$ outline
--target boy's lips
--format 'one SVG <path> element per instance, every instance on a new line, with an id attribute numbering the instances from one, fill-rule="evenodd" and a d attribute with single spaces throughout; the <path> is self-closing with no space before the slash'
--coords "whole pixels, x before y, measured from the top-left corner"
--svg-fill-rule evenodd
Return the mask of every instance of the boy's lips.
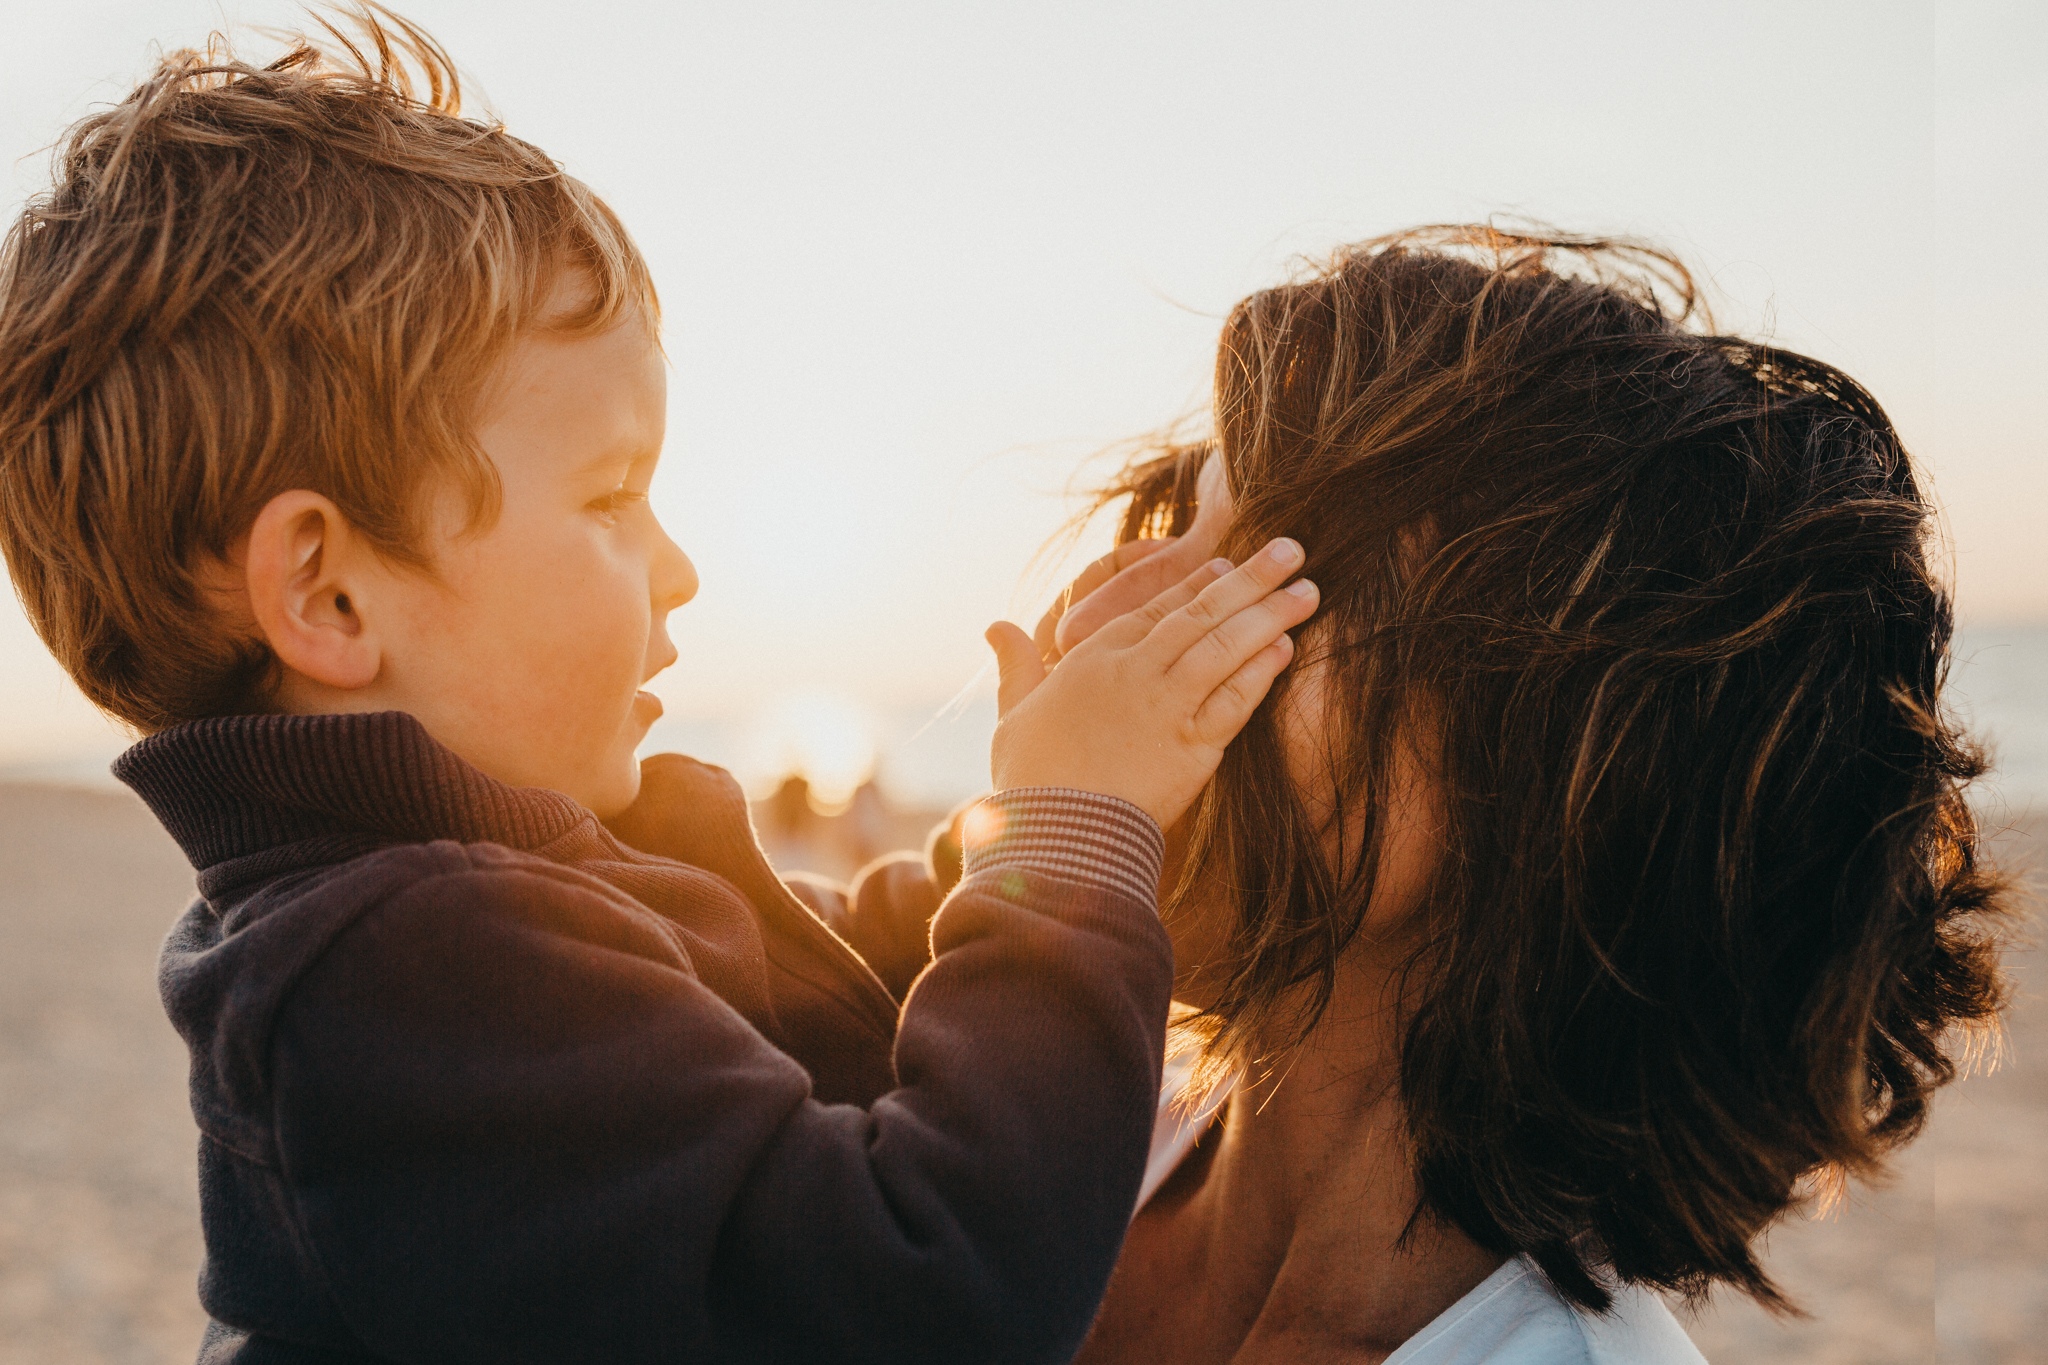
<path id="1" fill-rule="evenodd" d="M 664 710 L 663 704 L 659 698 L 650 692 L 640 689 L 634 694 L 633 705 L 636 717 L 649 726 L 662 715 Z"/>

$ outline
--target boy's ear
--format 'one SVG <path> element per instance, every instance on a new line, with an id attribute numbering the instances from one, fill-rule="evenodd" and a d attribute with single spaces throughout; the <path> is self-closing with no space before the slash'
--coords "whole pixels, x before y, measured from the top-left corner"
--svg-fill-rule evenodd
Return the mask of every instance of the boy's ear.
<path id="1" fill-rule="evenodd" d="M 250 615 L 282 666 L 313 683 L 341 690 L 354 690 L 374 682 L 382 666 L 382 648 L 367 619 L 367 593 L 373 590 L 368 558 L 374 553 L 330 500 L 309 490 L 293 490 L 274 496 L 258 515 L 247 538 L 243 569 Z"/>

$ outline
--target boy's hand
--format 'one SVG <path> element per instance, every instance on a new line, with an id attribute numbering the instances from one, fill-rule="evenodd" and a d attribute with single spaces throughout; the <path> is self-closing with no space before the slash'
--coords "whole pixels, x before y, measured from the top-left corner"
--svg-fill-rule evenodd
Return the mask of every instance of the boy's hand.
<path id="1" fill-rule="evenodd" d="M 1058 595 L 1038 623 L 1033 637 L 1042 658 L 1050 667 L 1102 623 L 1144 605 L 1166 589 L 1178 583 L 1213 556 L 1213 548 L 1189 547 L 1195 553 L 1171 553 L 1181 542 L 1175 537 L 1134 539 L 1115 546 L 1111 552 L 1085 566 L 1078 576 Z M 1072 633 L 1068 625 L 1086 612 L 1093 619 L 1091 627 Z"/>
<path id="2" fill-rule="evenodd" d="M 1015 625 L 1000 621 L 986 634 L 1000 665 L 999 721 L 992 747 L 992 774 L 996 790 L 1035 786 L 1072 787 L 1128 800 L 1167 828 L 1184 813 L 1214 773 L 1226 744 L 1238 733 L 1293 653 L 1286 631 L 1311 616 L 1318 601 L 1316 587 L 1305 579 L 1280 590 L 1305 559 L 1300 545 L 1283 537 L 1234 570 L 1225 560 L 1213 560 L 1136 611 L 1117 617 L 1069 652 L 1050 673 L 1034 641 Z"/>

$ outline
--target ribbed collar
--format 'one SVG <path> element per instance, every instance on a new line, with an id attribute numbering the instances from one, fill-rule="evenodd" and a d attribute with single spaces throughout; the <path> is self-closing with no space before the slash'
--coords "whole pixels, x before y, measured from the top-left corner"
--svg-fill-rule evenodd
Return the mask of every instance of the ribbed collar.
<path id="1" fill-rule="evenodd" d="M 296 845 L 337 843 L 365 846 L 449 839 L 538 850 L 595 818 L 574 800 L 551 790 L 511 787 L 485 775 L 432 738 L 416 718 L 401 711 L 364 714 L 232 716 L 186 723 L 152 735 L 120 755 L 112 773 L 142 797 L 201 874 L 201 892 L 211 897 L 209 871 Z"/>

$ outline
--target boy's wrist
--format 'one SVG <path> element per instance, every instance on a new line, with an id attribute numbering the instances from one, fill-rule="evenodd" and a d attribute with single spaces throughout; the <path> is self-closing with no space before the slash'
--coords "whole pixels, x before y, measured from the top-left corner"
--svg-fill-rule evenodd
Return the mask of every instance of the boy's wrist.
<path id="1" fill-rule="evenodd" d="M 961 821 L 963 880 L 993 869 L 1032 872 L 1097 886 L 1156 906 L 1165 844 L 1158 824 L 1145 810 L 1121 798 L 1073 788 L 1040 786 L 1011 788 L 985 797 Z"/>

